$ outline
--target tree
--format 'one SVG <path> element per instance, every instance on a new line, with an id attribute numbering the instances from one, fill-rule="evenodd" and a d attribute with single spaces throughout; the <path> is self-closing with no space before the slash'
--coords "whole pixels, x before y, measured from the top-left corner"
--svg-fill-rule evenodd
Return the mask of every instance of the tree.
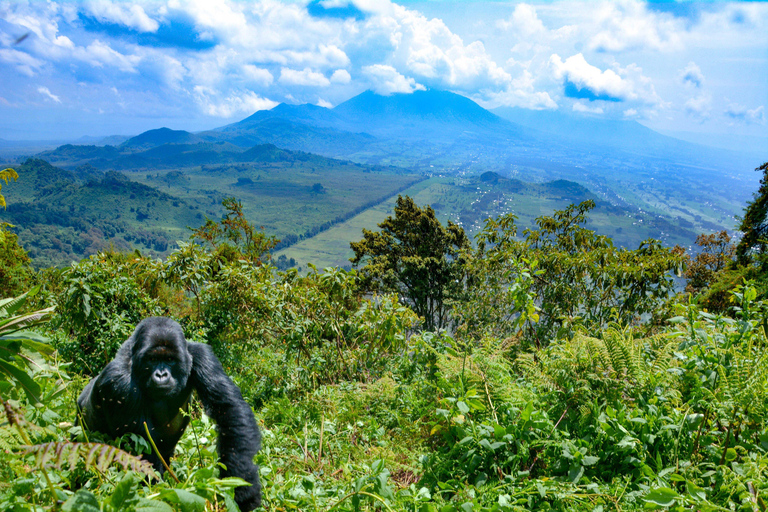
<path id="1" fill-rule="evenodd" d="M 470 266 L 473 270 L 469 283 L 469 300 L 462 307 L 463 321 L 471 334 L 514 335 L 520 327 L 536 345 L 547 345 L 551 340 L 572 335 L 575 324 L 597 329 L 613 321 L 628 324 L 648 315 L 655 315 L 674 287 L 670 272 L 682 268 L 684 250 L 663 248 L 658 240 L 645 240 L 635 251 L 615 247 L 611 239 L 586 228 L 587 213 L 595 207 L 594 201 L 589 200 L 535 220 L 538 228 L 523 231 L 523 240 L 517 240 L 514 214 L 488 220 L 478 239 L 478 247 Z M 488 312 L 501 306 L 501 313 Z M 477 260 L 485 260 L 481 266 Z"/>
<path id="2" fill-rule="evenodd" d="M 447 327 L 449 320 L 450 301 L 457 298 L 462 292 L 464 279 L 464 259 L 462 252 L 470 247 L 469 239 L 461 227 L 449 221 L 447 227 L 443 226 L 436 217 L 435 211 L 429 206 L 421 208 L 408 196 L 398 196 L 394 217 L 390 216 L 378 225 L 381 231 L 375 232 L 363 229 L 363 240 L 349 244 L 356 255 L 350 260 L 356 266 L 365 260 L 365 265 L 361 270 L 362 287 L 369 291 L 396 292 L 423 320 L 424 330 L 433 330 Z"/>
<path id="3" fill-rule="evenodd" d="M 18 179 L 18 175 L 14 169 L 10 168 L 6 168 L 0 172 L 0 179 L 4 181 L 7 184 L 10 179 L 16 180 Z M 0 193 L 0 206 L 1 204 L 5 210 L 6 204 L 4 196 Z M 2 184 L 0 184 L 0 190 L 2 190 Z"/>
<path id="4" fill-rule="evenodd" d="M 242 203 L 233 197 L 227 197 L 221 202 L 227 212 L 219 223 L 207 218 L 204 225 L 194 230 L 191 239 L 198 239 L 210 243 L 213 247 L 217 256 L 228 261 L 243 259 L 258 264 L 269 257 L 269 251 L 277 245 L 278 241 L 275 237 L 267 236 L 264 232 L 259 230 L 246 219 L 243 210 Z"/>
<path id="5" fill-rule="evenodd" d="M 739 229 L 743 232 L 743 236 L 736 249 L 736 257 L 739 264 L 745 265 L 753 254 L 765 254 L 768 241 L 768 161 L 754 170 L 763 172 L 758 191 L 754 195 L 754 199 L 747 204 Z"/>
<path id="6" fill-rule="evenodd" d="M 12 297 L 17 295 L 27 288 L 33 274 L 30 259 L 25 250 L 18 244 L 18 236 L 8 229 L 14 227 L 7 223 L 0 223 L 0 297 Z M 17 180 L 19 176 L 14 169 L 6 168 L 0 172 L 0 179 L 7 184 L 10 179 Z M 0 193 L 0 205 L 6 208 L 5 197 Z M 0 191 L 3 185 L 0 184 Z"/>
<path id="7" fill-rule="evenodd" d="M 18 295 L 28 288 L 34 274 L 29 256 L 23 248 L 18 242 L 18 236 L 9 230 L 12 225 L 5 223 L 0 223 L 0 298 L 7 297 L 13 297 Z"/>
<path id="8" fill-rule="evenodd" d="M 736 249 L 731 242 L 731 236 L 724 230 L 717 233 L 709 234 L 700 234 L 697 238 L 695 243 L 701 247 L 701 252 L 694 258 L 689 260 L 685 273 L 688 283 L 685 290 L 690 293 L 699 293 L 716 281 L 719 273 L 723 271 L 732 260 Z"/>

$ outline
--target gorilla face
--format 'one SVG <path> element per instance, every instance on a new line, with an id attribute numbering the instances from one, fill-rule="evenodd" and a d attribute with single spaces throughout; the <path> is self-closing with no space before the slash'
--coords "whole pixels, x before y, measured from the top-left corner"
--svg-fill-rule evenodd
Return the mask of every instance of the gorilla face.
<path id="1" fill-rule="evenodd" d="M 133 372 L 140 387 L 147 392 L 151 398 L 158 400 L 176 397 L 186 389 L 188 376 L 191 369 L 191 358 L 187 349 L 186 342 L 178 329 L 167 326 L 162 323 L 156 323 L 139 330 L 136 334 L 136 342 L 133 348 L 132 360 Z"/>

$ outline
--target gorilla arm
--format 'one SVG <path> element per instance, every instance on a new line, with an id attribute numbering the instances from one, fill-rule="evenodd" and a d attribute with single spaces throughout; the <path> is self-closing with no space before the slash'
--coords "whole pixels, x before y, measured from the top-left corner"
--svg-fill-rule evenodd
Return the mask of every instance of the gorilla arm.
<path id="1" fill-rule="evenodd" d="M 188 348 L 193 360 L 192 372 L 190 378 L 207 413 L 218 425 L 218 447 L 220 460 L 227 467 L 221 476 L 233 476 L 241 478 L 253 485 L 235 488 L 235 499 L 241 511 L 249 511 L 259 506 L 261 501 L 261 491 L 258 476 L 258 466 L 253 464 L 253 457 L 260 448 L 261 438 L 252 410 L 242 397 L 240 390 L 229 378 L 209 346 L 189 341 Z"/>
<path id="2" fill-rule="evenodd" d="M 136 432 L 139 417 L 140 393 L 138 389 L 131 380 L 131 351 L 132 339 L 128 339 L 119 350 L 114 360 L 110 362 L 100 374 L 89 382 L 80 395 L 77 401 L 79 413 L 87 429 L 104 433 L 116 437 L 128 432 Z"/>

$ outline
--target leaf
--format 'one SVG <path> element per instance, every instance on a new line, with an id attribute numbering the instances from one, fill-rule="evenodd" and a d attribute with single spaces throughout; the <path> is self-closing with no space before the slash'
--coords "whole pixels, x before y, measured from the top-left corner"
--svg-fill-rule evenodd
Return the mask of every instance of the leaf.
<path id="1" fill-rule="evenodd" d="M 703 501 L 707 499 L 706 494 L 703 488 L 699 487 L 692 482 L 686 481 L 686 489 L 689 495 L 690 495 L 698 500 L 702 500 Z"/>
<path id="2" fill-rule="evenodd" d="M 142 497 L 136 507 L 136 512 L 173 512 L 172 507 L 166 503 L 161 501 L 147 499 Z"/>
<path id="3" fill-rule="evenodd" d="M 467 414 L 470 410 L 469 406 L 463 401 L 458 401 L 457 404 L 458 409 L 465 415 Z"/>
<path id="4" fill-rule="evenodd" d="M 675 504 L 676 500 L 681 497 L 675 490 L 666 487 L 662 487 L 653 490 L 646 495 L 643 499 L 644 501 L 667 508 Z"/>
<path id="5" fill-rule="evenodd" d="M 40 390 L 40 386 L 24 371 L 11 364 L 6 361 L 0 360 L 0 372 L 5 373 L 13 377 L 19 383 L 29 399 L 32 403 L 36 403 L 40 402 L 39 396 Z"/>
<path id="6" fill-rule="evenodd" d="M 590 466 L 596 464 L 600 459 L 600 457 L 594 456 L 586 456 L 584 457 L 583 457 L 581 462 L 583 466 Z"/>
<path id="7" fill-rule="evenodd" d="M 97 498 L 91 493 L 82 489 L 79 490 L 64 503 L 62 507 L 62 512 L 100 512 L 100 507 Z"/>
<path id="8" fill-rule="evenodd" d="M 180 489 L 172 489 L 171 496 L 175 495 L 176 501 L 180 506 L 182 512 L 204 512 L 207 503 L 205 499 L 188 491 Z"/>
<path id="9" fill-rule="evenodd" d="M 127 506 L 135 501 L 136 501 L 136 479 L 134 473 L 128 472 L 120 481 L 116 487 L 114 492 L 109 501 L 111 506 L 118 510 L 122 510 L 129 507 Z"/>

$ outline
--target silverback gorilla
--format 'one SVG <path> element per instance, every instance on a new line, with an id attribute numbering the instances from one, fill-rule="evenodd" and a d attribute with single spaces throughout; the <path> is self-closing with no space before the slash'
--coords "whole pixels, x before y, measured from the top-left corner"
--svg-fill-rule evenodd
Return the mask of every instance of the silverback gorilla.
<path id="1" fill-rule="evenodd" d="M 257 466 L 253 464 L 253 457 L 260 448 L 261 435 L 250 407 L 244 400 L 239 389 L 226 375 L 219 361 L 207 345 L 185 341 L 180 325 L 169 318 L 151 317 L 140 322 L 131 337 L 124 342 L 113 361 L 85 387 L 78 400 L 81 419 L 87 428 L 117 437 L 127 433 L 134 433 L 146 438 L 144 421 L 164 460 L 169 460 L 188 423 L 188 418 L 183 415 L 193 390 L 196 390 L 207 414 L 216 421 L 218 428 L 218 449 L 221 462 L 226 466 L 221 475 L 239 477 L 253 485 L 236 488 L 235 499 L 241 511 L 250 511 L 260 506 L 261 492 Z M 161 473 L 164 469 L 158 457 L 153 453 L 145 458 Z"/>

